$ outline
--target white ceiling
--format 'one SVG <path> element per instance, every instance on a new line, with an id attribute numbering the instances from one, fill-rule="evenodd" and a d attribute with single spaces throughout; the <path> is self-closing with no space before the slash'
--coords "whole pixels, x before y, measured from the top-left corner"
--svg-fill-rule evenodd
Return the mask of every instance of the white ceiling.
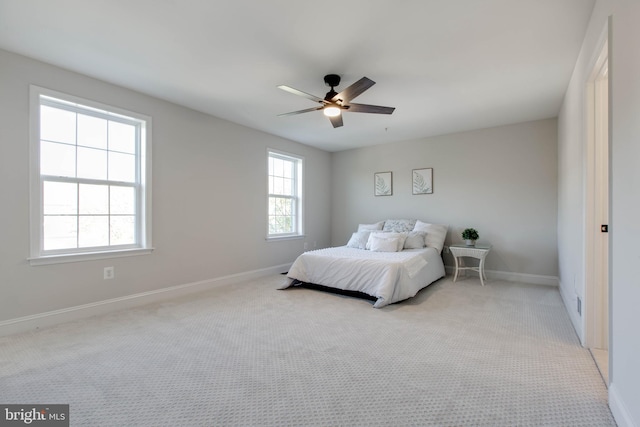
<path id="1" fill-rule="evenodd" d="M 167 100 L 256 129 L 330 151 L 334 151 L 557 116 L 583 38 L 594 0 L 260 0 L 0 0 L 0 48 L 12 51 Z M 397 107 L 392 116 L 345 112 L 343 127 L 334 129 L 320 111 L 279 118 L 278 114 L 314 106 L 313 101 L 276 89 L 283 84 L 322 97 L 330 89 L 324 85 L 323 75 L 335 72 L 343 77 L 338 92 L 365 75 L 378 83 L 354 102 Z"/>

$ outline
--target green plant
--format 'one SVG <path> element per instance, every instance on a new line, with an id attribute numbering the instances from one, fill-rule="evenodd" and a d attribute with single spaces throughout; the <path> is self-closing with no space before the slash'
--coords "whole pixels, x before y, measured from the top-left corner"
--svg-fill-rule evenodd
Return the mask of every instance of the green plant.
<path id="1" fill-rule="evenodd" d="M 473 228 L 466 228 L 462 233 L 462 239 L 467 240 L 477 240 L 479 237 L 478 231 Z"/>

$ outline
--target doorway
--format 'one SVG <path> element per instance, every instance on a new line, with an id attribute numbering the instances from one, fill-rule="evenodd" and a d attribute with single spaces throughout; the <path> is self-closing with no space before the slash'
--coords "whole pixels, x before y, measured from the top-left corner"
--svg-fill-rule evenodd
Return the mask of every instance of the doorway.
<path id="1" fill-rule="evenodd" d="M 609 86 L 608 47 L 606 40 L 596 61 L 587 85 L 587 155 L 586 228 L 586 345 L 590 350 L 606 384 L 609 384 L 609 359 L 608 355 L 609 345 L 609 236 L 608 232 L 609 216 Z"/>

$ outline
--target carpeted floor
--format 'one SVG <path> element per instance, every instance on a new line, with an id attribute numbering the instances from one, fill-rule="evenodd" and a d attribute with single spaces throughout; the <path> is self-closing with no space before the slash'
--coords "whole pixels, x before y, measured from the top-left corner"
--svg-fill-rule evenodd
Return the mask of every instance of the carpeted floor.
<path id="1" fill-rule="evenodd" d="M 374 310 L 370 301 L 305 289 L 275 290 L 284 277 L 276 275 L 257 280 L 218 288 L 194 296 L 61 325 L 36 332 L 0 338 L 0 403 L 70 403 L 71 425 L 120 426 L 282 426 L 331 425 L 354 426 L 615 426 L 607 404 L 607 391 L 589 352 L 580 346 L 556 288 L 491 281 L 483 288 L 474 277 L 453 284 L 449 278 L 438 281 L 409 301 Z"/>

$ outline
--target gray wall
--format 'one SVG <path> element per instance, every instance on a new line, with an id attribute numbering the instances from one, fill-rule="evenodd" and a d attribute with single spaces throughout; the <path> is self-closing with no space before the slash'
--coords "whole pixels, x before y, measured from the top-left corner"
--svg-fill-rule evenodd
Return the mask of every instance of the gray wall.
<path id="1" fill-rule="evenodd" d="M 266 242 L 266 164 L 267 146 L 304 156 L 306 169 L 306 223 L 307 241 L 323 246 L 329 245 L 330 209 L 330 154 L 325 152 L 224 121 L 195 111 L 4 51 L 0 51 L 0 221 L 2 228 L 0 243 L 0 321 L 103 300 L 290 263 L 303 249 L 303 240 Z M 151 255 L 32 267 L 27 260 L 29 253 L 29 216 L 28 155 L 29 83 L 152 116 L 153 120 L 153 243 L 156 249 Z M 104 266 L 115 266 L 115 280 L 103 281 Z"/>
<path id="2" fill-rule="evenodd" d="M 579 296 L 585 302 L 585 204 L 587 141 L 585 110 L 586 110 L 585 88 L 595 60 L 594 56 L 600 53 L 599 40 L 606 29 L 608 13 L 601 2 L 594 7 L 594 12 L 560 110 L 558 120 L 558 156 L 559 160 L 558 207 L 559 284 L 570 316 L 579 336 L 584 344 L 584 319 L 578 314 L 576 301 Z"/>
<path id="3" fill-rule="evenodd" d="M 640 324 L 640 281 L 638 277 L 638 267 L 640 260 L 640 247 L 637 240 L 640 235 L 640 170 L 638 166 L 640 161 L 640 56 L 637 51 L 640 38 L 640 2 L 634 1 L 614 0 L 611 64 L 612 93 L 612 176 L 612 211 L 611 224 L 613 233 L 611 260 L 612 266 L 611 321 L 612 327 L 610 361 L 612 368 L 610 395 L 614 393 L 619 407 L 627 411 L 627 425 L 640 426 L 640 334 L 637 329 Z M 626 425 L 619 421 L 619 426 Z"/>
<path id="4" fill-rule="evenodd" d="M 359 223 L 392 218 L 416 218 L 424 221 L 450 225 L 447 243 L 461 243 L 460 231 L 467 227 L 477 228 L 480 235 L 479 243 L 492 243 L 493 249 L 487 259 L 486 269 L 503 272 L 557 277 L 556 215 L 557 211 L 557 125 L 555 118 L 418 140 L 332 153 L 332 245 L 344 245 Z M 434 192 L 430 195 L 412 195 L 411 179 L 412 169 L 434 168 Z M 373 174 L 382 171 L 393 171 L 393 196 L 375 197 L 373 193 Z M 452 259 L 447 255 L 445 262 L 452 264 Z"/>
<path id="5" fill-rule="evenodd" d="M 636 243 L 640 232 L 640 199 L 637 194 L 640 183 L 640 119 L 640 57 L 637 43 L 640 38 L 640 2 L 623 0 L 597 0 L 559 117 L 559 205 L 558 224 L 560 287 L 578 334 L 584 338 L 585 320 L 576 314 L 575 297 L 584 297 L 585 283 L 584 199 L 586 160 L 584 149 L 585 141 L 585 87 L 590 69 L 590 61 L 597 48 L 598 38 L 607 27 L 607 20 L 611 17 L 609 64 L 611 113 L 610 134 L 610 194 L 610 336 L 609 359 L 610 371 L 609 404 L 619 426 L 640 426 L 640 335 L 637 328 L 640 323 L 640 288 L 637 269 L 640 259 L 640 246 Z"/>

